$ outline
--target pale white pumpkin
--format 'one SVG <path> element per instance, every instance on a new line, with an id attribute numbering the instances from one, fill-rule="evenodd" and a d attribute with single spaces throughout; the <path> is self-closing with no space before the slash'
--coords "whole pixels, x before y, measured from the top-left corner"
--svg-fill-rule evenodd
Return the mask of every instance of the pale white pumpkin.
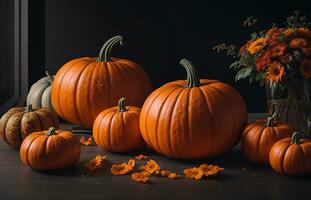
<path id="1" fill-rule="evenodd" d="M 51 86 L 53 77 L 47 72 L 46 71 L 47 76 L 42 78 L 32 85 L 28 94 L 26 103 L 27 105 L 31 104 L 35 107 L 39 107 L 53 109 L 51 102 Z"/>

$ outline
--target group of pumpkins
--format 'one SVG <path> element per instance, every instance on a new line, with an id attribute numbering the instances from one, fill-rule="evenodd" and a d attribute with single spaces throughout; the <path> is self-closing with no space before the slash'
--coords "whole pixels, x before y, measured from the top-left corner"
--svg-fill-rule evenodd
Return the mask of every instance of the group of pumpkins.
<path id="1" fill-rule="evenodd" d="M 56 113 L 66 121 L 87 128 L 93 128 L 93 136 L 96 144 L 106 150 L 114 152 L 129 152 L 142 148 L 146 144 L 157 152 L 172 158 L 183 159 L 194 159 L 218 156 L 233 148 L 240 141 L 243 130 L 242 143 L 242 149 L 249 160 L 261 163 L 270 163 L 276 171 L 293 175 L 311 173 L 311 141 L 306 139 L 300 140 L 299 134 L 295 133 L 293 139 L 287 138 L 293 134 L 294 130 L 288 124 L 280 122 L 273 123 L 271 117 L 267 122 L 259 121 L 246 126 L 247 120 L 247 110 L 243 99 L 233 87 L 216 80 L 200 79 L 193 63 L 186 59 L 182 59 L 180 63 L 187 72 L 187 79 L 170 82 L 152 92 L 152 85 L 150 79 L 140 66 L 129 60 L 111 57 L 111 50 L 117 44 L 123 45 L 123 38 L 118 35 L 108 40 L 101 49 L 98 57 L 83 57 L 70 61 L 60 68 L 54 77 L 49 74 L 31 87 L 27 100 L 27 108 L 13 108 L 3 115 L 0 121 L 0 135 L 3 140 L 13 147 L 20 150 L 21 160 L 26 164 L 36 169 L 58 169 L 70 166 L 78 161 L 81 153 L 80 144 L 75 135 L 69 131 L 58 130 L 59 124 Z"/>

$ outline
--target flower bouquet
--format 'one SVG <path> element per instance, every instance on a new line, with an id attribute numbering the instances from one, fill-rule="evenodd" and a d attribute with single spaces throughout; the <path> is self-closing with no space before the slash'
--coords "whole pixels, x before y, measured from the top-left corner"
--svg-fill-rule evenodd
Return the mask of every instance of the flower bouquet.
<path id="1" fill-rule="evenodd" d="M 277 120 L 288 120 L 289 113 L 292 107 L 295 112 L 297 121 L 295 125 L 309 133 L 309 125 L 311 121 L 311 114 L 309 80 L 311 76 L 311 36 L 310 23 L 306 16 L 302 16 L 297 10 L 293 15 L 287 18 L 284 27 L 278 27 L 275 23 L 270 29 L 259 31 L 257 25 L 258 20 L 252 17 L 247 18 L 244 22 L 245 27 L 255 28 L 255 32 L 251 33 L 251 38 L 240 49 L 233 45 L 228 45 L 223 43 L 213 48 L 218 52 L 225 51 L 230 56 L 236 59 L 229 67 L 237 71 L 235 79 L 237 81 L 245 78 L 249 78 L 249 82 L 258 81 L 262 85 L 266 85 L 267 91 L 268 113 Z"/>

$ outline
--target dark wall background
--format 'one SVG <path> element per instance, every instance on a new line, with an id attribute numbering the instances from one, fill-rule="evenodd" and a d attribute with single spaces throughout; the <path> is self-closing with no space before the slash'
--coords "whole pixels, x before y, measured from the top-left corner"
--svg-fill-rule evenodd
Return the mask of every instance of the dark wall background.
<path id="1" fill-rule="evenodd" d="M 295 10 L 300 10 L 311 17 L 311 9 L 309 0 L 283 1 L 226 1 L 220 0 L 214 1 L 200 0 L 155 0 L 151 1 L 113 0 L 45 0 L 45 15 L 40 19 L 44 19 L 45 29 L 40 31 L 45 31 L 45 64 L 50 71 L 54 73 L 65 63 L 71 59 L 83 56 L 96 56 L 101 46 L 108 38 L 117 34 L 123 34 L 126 44 L 123 48 L 118 48 L 113 51 L 113 56 L 128 58 L 142 65 L 147 72 L 156 87 L 173 80 L 186 78 L 185 72 L 178 64 L 181 58 L 186 57 L 192 60 L 197 65 L 201 78 L 217 79 L 232 85 L 239 91 L 246 101 L 250 112 L 265 112 L 265 95 L 264 88 L 260 88 L 257 84 L 249 85 L 247 81 L 234 82 L 235 73 L 227 68 L 233 59 L 223 55 L 219 55 L 210 49 L 214 46 L 222 42 L 234 43 L 240 45 L 247 40 L 250 32 L 243 28 L 242 21 L 249 16 L 254 16 L 259 19 L 260 28 L 267 28 L 274 22 L 281 23 Z M 37 77 L 33 75 L 29 79 L 34 82 Z M 40 72 L 35 75 L 43 75 L 43 65 Z"/>

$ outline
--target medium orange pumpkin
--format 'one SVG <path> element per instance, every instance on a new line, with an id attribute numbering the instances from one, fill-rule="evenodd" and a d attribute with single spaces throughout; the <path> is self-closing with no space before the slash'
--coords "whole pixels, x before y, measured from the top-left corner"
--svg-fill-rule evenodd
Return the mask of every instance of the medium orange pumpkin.
<path id="1" fill-rule="evenodd" d="M 118 103 L 118 106 L 105 110 L 99 114 L 94 123 L 93 131 L 93 135 L 94 139 L 98 146 L 99 146 L 106 150 L 114 152 L 128 152 L 136 150 L 145 146 L 145 144 L 140 132 L 139 125 L 139 117 L 141 109 L 137 107 L 131 106 L 125 106 L 125 98 L 121 98 Z"/>
<path id="2" fill-rule="evenodd" d="M 121 36 L 115 36 L 107 41 L 100 50 L 99 58 L 84 57 L 72 60 L 64 65 L 57 73 L 52 84 L 52 93 L 51 95 L 53 108 L 64 119 L 74 124 L 87 128 L 92 128 L 94 120 L 102 110 L 112 107 L 121 97 L 125 97 L 130 105 L 137 106 L 141 106 L 148 95 L 152 90 L 152 86 L 149 78 L 143 69 L 138 65 L 132 61 L 124 59 L 110 57 L 111 49 L 117 44 L 123 45 L 123 40 Z"/>
<path id="3" fill-rule="evenodd" d="M 276 172 L 285 174 L 290 175 L 296 175 L 311 174 L 311 139 L 300 139 L 300 133 L 296 132 L 292 136 L 292 138 L 288 137 L 281 140 L 274 144 L 270 152 L 270 162 L 271 166 Z"/>
<path id="4" fill-rule="evenodd" d="M 81 147 L 78 139 L 73 133 L 69 131 L 57 130 L 53 127 L 46 131 L 31 133 L 23 142 L 20 149 L 20 157 L 23 163 L 35 169 L 42 170 L 60 169 L 64 168 L 69 167 L 75 164 L 79 159 L 81 151 Z"/>
<path id="5" fill-rule="evenodd" d="M 55 112 L 47 108 L 43 108 L 33 107 L 31 103 L 26 107 L 16 107 L 11 109 L 1 117 L 0 122 L 0 137 L 8 144 L 14 148 L 18 149 L 23 141 L 27 136 L 33 132 L 42 131 L 47 129 L 52 126 L 57 127 L 58 129 L 59 123 L 58 118 Z"/>
<path id="6" fill-rule="evenodd" d="M 143 106 L 140 117 L 140 127 L 144 140 L 151 148 L 160 153 L 173 158 L 186 159 L 192 159 L 210 157 L 219 155 L 231 149 L 239 142 L 242 131 L 247 121 L 247 111 L 244 101 L 235 89 L 228 85 L 216 80 L 199 79 L 198 74 L 193 64 L 188 59 L 182 59 L 180 63 L 187 71 L 187 80 L 180 80 L 168 83 L 156 90 L 148 97 Z"/>
<path id="7" fill-rule="evenodd" d="M 242 150 L 247 159 L 253 162 L 265 164 L 269 164 L 269 154 L 272 146 L 278 141 L 286 137 L 290 137 L 293 133 L 296 130 L 288 124 L 284 122 L 273 122 L 273 118 L 269 117 L 267 120 L 259 120 L 249 124 L 244 130 L 242 137 Z"/>

